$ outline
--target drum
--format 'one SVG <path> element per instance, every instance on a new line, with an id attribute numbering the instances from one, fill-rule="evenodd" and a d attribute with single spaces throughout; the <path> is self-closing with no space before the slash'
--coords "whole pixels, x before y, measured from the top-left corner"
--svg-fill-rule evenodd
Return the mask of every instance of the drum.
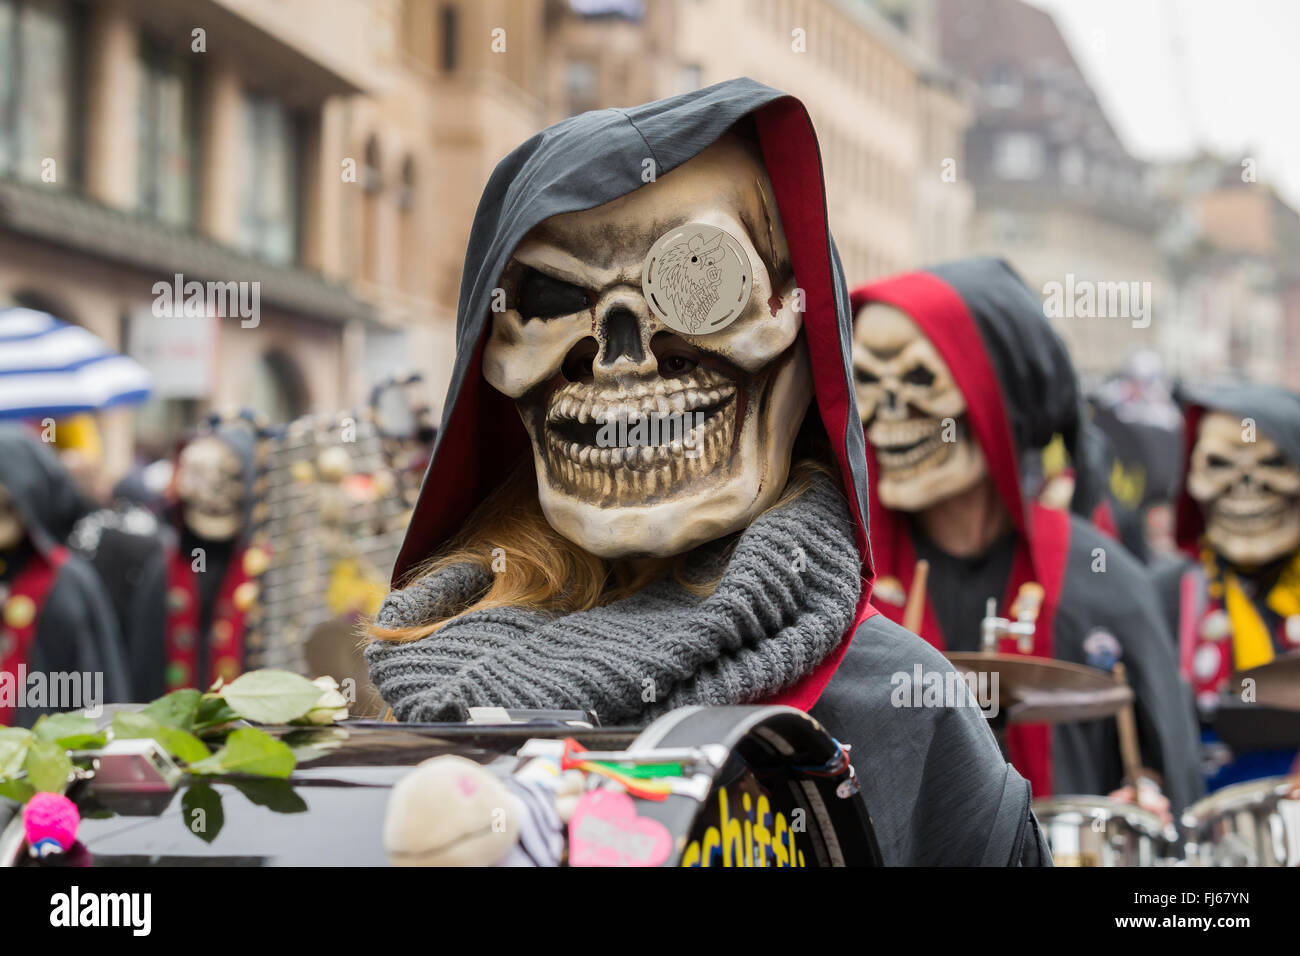
<path id="1" fill-rule="evenodd" d="M 663 823 L 673 837 L 672 851 L 664 864 L 693 867 L 720 866 L 879 866 L 882 858 L 863 801 L 849 779 L 843 751 L 817 721 L 800 711 L 784 706 L 733 706 L 725 707 L 689 707 L 670 712 L 648 726 L 626 750 L 647 753 L 706 747 L 723 756 L 713 767 L 701 799 L 677 793 L 663 802 L 637 801 L 638 812 Z"/>
<path id="2" fill-rule="evenodd" d="M 1181 855 L 1177 832 L 1171 827 L 1164 826 L 1156 815 L 1138 806 L 1099 796 L 1060 796 L 1033 801 L 1033 809 L 1052 853 L 1055 865 L 1067 867 L 1146 867 L 1170 865 Z"/>
<path id="3" fill-rule="evenodd" d="M 1184 813 L 1183 822 L 1189 837 L 1188 862 L 1208 866 L 1300 866 L 1300 784 L 1292 777 L 1270 777 L 1229 786 L 1213 793 L 1194 804 Z"/>

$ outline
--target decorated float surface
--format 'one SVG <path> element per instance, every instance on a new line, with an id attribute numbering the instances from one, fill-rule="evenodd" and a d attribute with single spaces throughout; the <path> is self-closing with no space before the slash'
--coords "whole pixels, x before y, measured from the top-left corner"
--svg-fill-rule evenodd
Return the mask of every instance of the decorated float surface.
<path id="1" fill-rule="evenodd" d="M 595 727 L 579 713 L 478 713 L 481 723 L 403 724 L 342 719 L 345 702 L 330 678 L 313 683 L 287 672 L 258 670 L 208 692 L 177 691 L 144 708 L 121 708 L 98 716 L 60 714 L 31 729 L 0 729 L 0 865 L 422 865 L 479 864 L 607 866 L 818 866 L 879 864 L 879 854 L 846 751 L 806 714 L 786 707 L 681 708 L 641 730 Z M 538 770 L 555 783 L 538 784 Z"/>

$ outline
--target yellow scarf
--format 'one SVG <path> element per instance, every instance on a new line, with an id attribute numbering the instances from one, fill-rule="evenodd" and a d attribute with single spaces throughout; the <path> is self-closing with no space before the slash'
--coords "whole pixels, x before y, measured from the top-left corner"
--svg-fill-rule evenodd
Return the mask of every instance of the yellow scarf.
<path id="1" fill-rule="evenodd" d="M 1273 642 L 1268 627 L 1241 585 L 1235 572 L 1224 571 L 1222 589 L 1225 608 L 1231 624 L 1234 668 L 1239 671 L 1271 662 L 1275 656 Z M 1300 552 L 1297 552 L 1281 573 L 1266 599 L 1267 606 L 1284 619 L 1294 615 L 1300 615 Z"/>

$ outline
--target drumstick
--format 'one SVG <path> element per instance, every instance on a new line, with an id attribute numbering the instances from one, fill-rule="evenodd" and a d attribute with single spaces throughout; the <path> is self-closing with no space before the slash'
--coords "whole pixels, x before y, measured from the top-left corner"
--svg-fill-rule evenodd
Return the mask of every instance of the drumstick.
<path id="1" fill-rule="evenodd" d="M 906 630 L 919 635 L 923 620 L 926 601 L 926 594 L 929 566 L 928 561 L 923 559 L 918 561 L 915 568 L 913 580 L 903 615 L 903 625 Z"/>
<path id="2" fill-rule="evenodd" d="M 1141 774 L 1141 763 L 1133 704 L 1130 699 L 1116 715 L 1121 755 L 1126 782 L 1133 786 L 1136 799 L 1138 785 Z M 1126 674 L 1123 662 L 1116 662 L 1112 672 L 1117 683 L 1126 686 Z"/>

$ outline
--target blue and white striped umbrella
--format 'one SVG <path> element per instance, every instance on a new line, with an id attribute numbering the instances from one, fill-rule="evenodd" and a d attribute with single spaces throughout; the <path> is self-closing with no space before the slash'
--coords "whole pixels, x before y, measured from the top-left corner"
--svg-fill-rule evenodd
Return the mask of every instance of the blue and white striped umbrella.
<path id="1" fill-rule="evenodd" d="M 96 335 L 80 327 L 64 323 L 46 313 L 24 308 L 0 308 L 0 420 L 48 415 L 56 417 L 77 412 L 90 411 L 145 401 L 153 390 L 152 376 L 141 364 L 110 349 Z"/>

